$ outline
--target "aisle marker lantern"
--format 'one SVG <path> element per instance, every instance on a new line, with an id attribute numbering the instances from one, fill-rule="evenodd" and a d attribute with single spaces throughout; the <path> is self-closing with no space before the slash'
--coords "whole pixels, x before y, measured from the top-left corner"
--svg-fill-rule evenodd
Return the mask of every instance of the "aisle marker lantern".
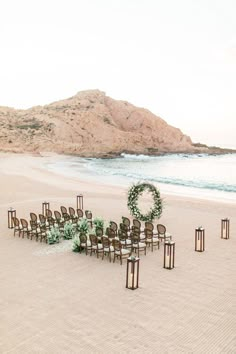
<path id="1" fill-rule="evenodd" d="M 206 251 L 205 250 L 205 230 L 201 227 L 199 227 L 195 229 L 195 251 L 200 252 Z"/>
<path id="2" fill-rule="evenodd" d="M 76 196 L 77 204 L 77 209 L 79 209 L 83 210 L 83 196 L 84 195 L 80 194 Z"/>
<path id="3" fill-rule="evenodd" d="M 221 221 L 221 238 L 224 239 L 229 239 L 229 234 L 230 224 L 230 220 L 227 218 L 223 219 Z"/>
<path id="4" fill-rule="evenodd" d="M 15 217 L 16 217 L 16 210 L 14 208 L 10 207 L 8 210 L 8 228 L 10 229 L 14 228 L 14 223 L 12 218 Z"/>
<path id="5" fill-rule="evenodd" d="M 164 246 L 164 263 L 163 267 L 166 269 L 172 269 L 176 266 L 174 266 L 175 258 L 175 242 L 168 240 L 169 241 L 165 241 Z"/>
<path id="6" fill-rule="evenodd" d="M 139 286 L 139 264 L 140 258 L 132 256 L 127 259 L 127 264 L 126 283 L 126 288 L 133 290 L 137 289 Z"/>
<path id="7" fill-rule="evenodd" d="M 47 210 L 51 209 L 50 208 L 50 203 L 45 201 L 42 203 L 42 213 L 45 217 L 47 214 Z"/>

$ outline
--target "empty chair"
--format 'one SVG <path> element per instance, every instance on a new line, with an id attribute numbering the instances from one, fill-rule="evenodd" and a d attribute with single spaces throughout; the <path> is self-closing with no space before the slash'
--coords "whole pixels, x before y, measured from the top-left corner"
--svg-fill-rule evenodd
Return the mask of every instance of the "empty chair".
<path id="1" fill-rule="evenodd" d="M 69 212 L 70 218 L 72 222 L 73 223 L 77 223 L 78 219 L 78 216 L 76 216 L 75 211 L 75 209 L 71 207 L 69 207 Z"/>
<path id="2" fill-rule="evenodd" d="M 67 208 L 63 206 L 60 207 L 62 216 L 64 219 L 64 214 L 67 214 Z"/>
<path id="3" fill-rule="evenodd" d="M 141 251 L 142 252 L 143 251 L 146 256 L 146 244 L 145 242 L 141 242 L 140 238 L 140 234 L 138 233 L 133 232 L 132 234 L 131 232 L 132 247 L 132 251 L 138 252 L 138 258 Z"/>
<path id="4" fill-rule="evenodd" d="M 90 227 L 92 228 L 93 226 L 92 216 L 92 212 L 88 210 L 86 210 L 85 213 L 86 218 Z"/>
<path id="5" fill-rule="evenodd" d="M 99 241 L 101 241 L 103 234 L 103 229 L 99 227 L 96 227 L 95 232 L 97 237 Z"/>
<path id="6" fill-rule="evenodd" d="M 38 219 L 36 214 L 32 212 L 30 214 L 30 219 L 31 223 L 29 224 L 35 225 L 36 228 L 38 224 Z"/>
<path id="7" fill-rule="evenodd" d="M 114 230 L 115 234 L 117 235 L 118 230 L 118 226 L 116 222 L 112 221 L 110 221 L 110 228 Z"/>
<path id="8" fill-rule="evenodd" d="M 54 211 L 54 214 L 57 225 L 58 223 L 59 228 L 63 226 L 64 228 L 64 219 L 62 219 L 61 214 L 59 211 Z"/>
<path id="9" fill-rule="evenodd" d="M 22 227 L 18 218 L 14 217 L 12 217 L 13 224 L 14 228 L 14 237 L 17 232 L 18 232 L 19 237 L 20 237 L 22 229 Z"/>
<path id="10" fill-rule="evenodd" d="M 160 244 L 160 242 L 158 238 L 156 237 L 154 237 L 153 232 L 150 230 L 146 229 L 145 233 L 146 239 L 145 238 L 146 244 L 150 247 L 151 245 L 151 249 L 153 253 L 153 247 L 157 245 L 159 250 Z"/>
<path id="11" fill-rule="evenodd" d="M 39 214 L 39 221 L 40 221 L 39 225 L 47 226 L 46 227 L 48 230 L 50 227 L 49 223 L 48 223 L 46 218 L 43 214 Z"/>
<path id="12" fill-rule="evenodd" d="M 128 236 L 129 229 L 127 225 L 123 223 L 120 223 L 120 230 L 121 230 L 127 233 Z"/>
<path id="13" fill-rule="evenodd" d="M 157 224 L 157 233 L 158 237 L 161 241 L 163 240 L 165 241 L 167 239 L 172 240 L 172 235 L 170 233 L 166 232 L 166 228 L 165 226 L 161 224 Z"/>
<path id="14" fill-rule="evenodd" d="M 122 247 L 122 245 L 120 241 L 116 239 L 113 239 L 112 241 L 112 245 L 114 248 L 114 254 L 113 263 L 115 262 L 115 258 L 120 258 L 120 263 L 122 266 L 122 259 L 127 258 L 131 255 L 131 251 Z"/>
<path id="15" fill-rule="evenodd" d="M 70 215 L 68 213 L 64 213 L 63 216 L 64 223 L 70 221 Z"/>
<path id="16" fill-rule="evenodd" d="M 122 230 L 119 230 L 118 232 L 118 236 L 123 248 L 130 249 L 131 251 L 132 247 L 132 243 L 130 239 L 128 239 L 128 236 L 126 232 Z"/>
<path id="17" fill-rule="evenodd" d="M 106 232 L 106 234 L 110 240 L 116 237 L 115 231 L 111 228 L 109 227 L 107 227 Z"/>
<path id="18" fill-rule="evenodd" d="M 23 239 L 25 234 L 26 234 L 28 239 L 31 231 L 31 229 L 28 224 L 28 221 L 24 219 L 20 219 L 21 224 L 22 228 L 21 233 L 22 233 L 22 237 Z"/>
<path id="19" fill-rule="evenodd" d="M 38 238 L 40 230 L 38 226 L 35 222 L 36 221 L 30 220 L 30 225 L 31 229 L 29 235 L 31 239 L 31 241 L 34 236 L 36 240 L 37 242 L 38 240 Z"/>
<path id="20" fill-rule="evenodd" d="M 85 252 L 87 256 L 89 250 L 91 250 L 91 244 L 90 240 L 88 240 L 87 236 L 83 234 L 80 234 L 79 238 L 80 240 L 80 254 L 82 250 L 82 248 L 85 249 Z"/>
<path id="21" fill-rule="evenodd" d="M 126 217 L 122 217 L 122 223 L 127 226 L 128 230 L 129 232 L 130 230 L 130 219 Z"/>
<path id="22" fill-rule="evenodd" d="M 111 261 L 111 256 L 113 252 L 114 254 L 114 247 L 112 246 L 112 242 L 110 241 L 108 237 L 104 236 L 102 236 L 101 241 L 102 241 L 103 249 L 103 255 L 102 260 L 104 257 L 104 255 L 108 255 L 109 257 L 110 263 Z"/>
<path id="23" fill-rule="evenodd" d="M 98 239 L 96 235 L 89 235 L 90 240 L 91 244 L 90 256 L 91 256 L 93 252 L 97 254 L 97 258 L 99 257 L 99 253 L 102 253 L 103 255 L 103 245 L 100 243 L 98 243 Z"/>
<path id="24" fill-rule="evenodd" d="M 83 217 L 83 210 L 81 209 L 77 209 L 77 213 L 78 219 L 84 218 Z"/>
<path id="25" fill-rule="evenodd" d="M 50 226 L 54 226 L 55 222 L 55 218 L 54 220 L 52 212 L 50 209 L 46 209 L 46 218 L 49 225 Z"/>

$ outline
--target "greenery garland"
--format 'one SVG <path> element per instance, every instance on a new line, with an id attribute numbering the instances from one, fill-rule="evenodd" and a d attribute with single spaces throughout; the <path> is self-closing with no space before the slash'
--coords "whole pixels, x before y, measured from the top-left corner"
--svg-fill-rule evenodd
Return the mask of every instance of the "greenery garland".
<path id="1" fill-rule="evenodd" d="M 149 183 L 144 183 L 138 182 L 140 183 L 135 184 L 129 189 L 128 194 L 128 201 L 127 205 L 132 215 L 136 218 L 141 221 L 148 221 L 152 222 L 155 218 L 160 218 L 160 217 L 162 213 L 163 206 L 162 205 L 162 200 L 160 197 L 160 193 L 158 189 L 153 185 Z M 138 206 L 138 198 L 142 195 L 144 191 L 151 193 L 153 197 L 154 205 L 146 215 L 143 215 L 140 210 Z"/>

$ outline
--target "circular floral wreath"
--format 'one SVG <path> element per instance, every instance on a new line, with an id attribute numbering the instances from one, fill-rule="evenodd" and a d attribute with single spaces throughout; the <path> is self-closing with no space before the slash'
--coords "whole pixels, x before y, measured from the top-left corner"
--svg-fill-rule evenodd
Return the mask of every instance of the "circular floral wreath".
<path id="1" fill-rule="evenodd" d="M 128 201 L 127 205 L 132 215 L 139 220 L 144 221 L 152 221 L 156 218 L 158 218 L 161 216 L 163 207 L 162 206 L 162 200 L 160 197 L 160 193 L 158 189 L 153 185 L 148 183 L 143 183 L 139 182 L 131 187 L 128 192 Z M 138 206 L 138 198 L 142 195 L 144 191 L 151 193 L 153 197 L 154 205 L 147 214 L 143 215 L 140 210 Z"/>

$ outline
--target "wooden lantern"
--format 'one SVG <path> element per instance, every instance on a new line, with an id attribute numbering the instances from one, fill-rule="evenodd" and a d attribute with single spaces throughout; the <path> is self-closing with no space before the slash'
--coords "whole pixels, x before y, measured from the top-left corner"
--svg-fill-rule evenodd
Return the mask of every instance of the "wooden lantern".
<path id="1" fill-rule="evenodd" d="M 50 209 L 50 203 L 45 201 L 45 202 L 42 203 L 42 213 L 45 217 L 46 215 L 46 211 Z"/>
<path id="2" fill-rule="evenodd" d="M 79 209 L 83 210 L 83 196 L 84 195 L 80 194 L 79 195 L 78 194 L 76 198 L 77 202 L 77 209 Z"/>
<path id="3" fill-rule="evenodd" d="M 133 290 L 137 289 L 139 286 L 139 264 L 140 258 L 131 256 L 127 260 L 127 264 L 126 283 L 126 288 Z"/>
<path id="4" fill-rule="evenodd" d="M 227 218 L 223 219 L 221 221 L 221 238 L 224 239 L 229 239 L 229 234 L 230 224 L 230 220 Z"/>
<path id="5" fill-rule="evenodd" d="M 16 217 L 16 210 L 14 208 L 10 207 L 8 210 L 8 228 L 10 229 L 14 228 L 14 223 L 12 218 L 15 217 Z"/>
<path id="6" fill-rule="evenodd" d="M 205 249 L 205 230 L 201 227 L 199 227 L 195 229 L 195 251 L 199 252 L 203 252 Z"/>
<path id="7" fill-rule="evenodd" d="M 175 254 L 175 242 L 168 240 L 169 241 L 165 241 L 164 246 L 164 263 L 163 267 L 166 269 L 172 269 L 174 268 Z"/>

